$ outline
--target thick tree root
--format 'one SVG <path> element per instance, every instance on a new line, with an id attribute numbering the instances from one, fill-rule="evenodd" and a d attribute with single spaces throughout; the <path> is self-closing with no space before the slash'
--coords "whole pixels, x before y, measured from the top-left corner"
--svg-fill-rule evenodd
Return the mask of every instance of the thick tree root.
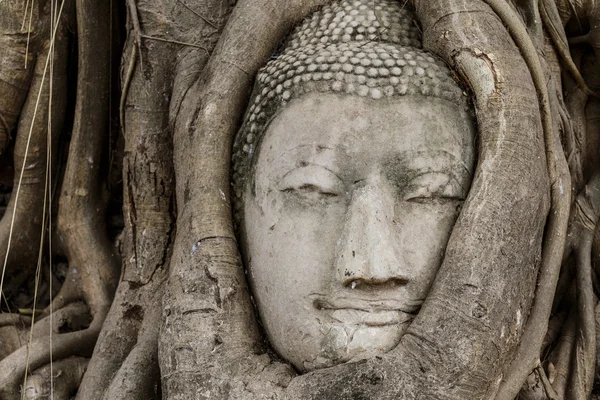
<path id="1" fill-rule="evenodd" d="M 48 307 L 36 316 L 37 319 L 41 319 L 47 317 L 50 313 L 61 309 L 70 304 L 83 299 L 82 286 L 80 273 L 82 272 L 76 268 L 69 268 L 66 278 L 61 287 L 59 292 L 52 300 Z"/>
<path id="2" fill-rule="evenodd" d="M 129 36 L 125 54 L 132 54 L 125 62 L 124 87 L 121 103 L 121 117 L 125 143 L 123 166 L 125 230 L 123 236 L 123 271 L 116 296 L 78 395 L 77 399 L 142 400 L 159 398 L 158 342 L 163 288 L 167 276 L 174 230 L 174 179 L 171 136 L 169 132 L 169 93 L 171 88 L 174 46 L 157 43 L 142 60 L 137 9 L 130 2 L 130 11 L 136 11 L 132 17 L 134 29 Z M 147 96 L 148 91 L 162 94 L 158 96 Z"/>
<path id="3" fill-rule="evenodd" d="M 110 381 L 110 385 L 106 388 L 102 398 L 106 400 L 115 400 L 119 399 L 130 400 L 138 399 L 147 400 L 160 399 L 160 373 L 158 365 L 158 340 L 161 312 L 162 289 L 152 292 L 153 298 L 146 297 L 144 302 L 145 312 L 143 316 L 130 316 L 130 318 L 143 318 L 135 338 L 136 342 L 127 355 L 117 366 L 117 370 Z M 149 285 L 146 289 L 149 293 L 153 285 Z M 78 398 L 93 398 L 78 395 Z M 107 341 L 107 346 L 115 342 Z M 129 312 L 136 312 L 135 308 Z M 158 282 L 162 285 L 165 281 Z M 103 370 L 98 368 L 98 372 Z M 107 329 L 111 328 L 110 324 Z"/>
<path id="4" fill-rule="evenodd" d="M 485 0 L 494 10 L 507 26 L 513 38 L 519 47 L 530 70 L 539 98 L 541 110 L 549 178 L 551 186 L 551 206 L 542 255 L 542 262 L 535 301 L 528 320 L 526 329 L 523 335 L 513 362 L 496 395 L 496 399 L 501 400 L 513 399 L 518 393 L 527 377 L 539 364 L 539 354 L 547 329 L 564 251 L 571 201 L 571 179 L 558 132 L 553 123 L 546 77 L 534 44 L 519 19 L 507 3 L 502 0 Z"/>
<path id="5" fill-rule="evenodd" d="M 92 359 L 77 398 L 86 400 L 105 399 L 109 400 L 126 399 L 131 400 L 138 399 L 148 400 L 161 398 L 157 392 L 160 379 L 158 368 L 158 351 L 157 346 L 162 294 L 162 287 L 165 279 L 157 275 L 149 284 L 138 286 L 135 282 L 121 281 L 114 303 L 106 320 Z"/>
<path id="6" fill-rule="evenodd" d="M 20 324 L 29 324 L 31 321 L 31 317 L 19 314 L 7 313 L 2 313 L 0 316 L 0 328 L 8 326 L 12 326 Z"/>
<path id="7" fill-rule="evenodd" d="M 260 349 L 260 340 L 238 254 L 231 218 L 231 208 L 228 200 L 231 141 L 244 105 L 253 74 L 268 57 L 280 38 L 312 9 L 328 2 L 323 0 L 295 1 L 250 0 L 237 3 L 212 57 L 199 78 L 192 80 L 186 79 L 186 70 L 177 73 L 178 91 L 173 94 L 172 116 L 174 120 L 174 158 L 177 187 L 177 230 L 169 280 L 164 300 L 163 325 L 159 345 L 159 355 L 164 396 L 169 399 L 184 399 L 211 394 L 215 398 L 225 398 L 228 385 L 231 389 L 230 398 L 252 398 L 252 394 L 245 390 L 244 381 L 251 382 L 250 373 L 265 370 L 255 355 Z M 276 395 L 276 385 L 262 380 L 260 386 Z M 227 1 L 208 2 L 223 7 Z M 253 37 L 241 44 L 240 37 Z M 225 21 L 222 15 L 212 20 Z M 269 25 L 255 22 L 269 20 Z"/>
<path id="8" fill-rule="evenodd" d="M 566 398 L 570 376 L 571 361 L 574 354 L 575 341 L 577 326 L 577 317 L 574 311 L 566 321 L 556 345 L 552 353 L 549 358 L 553 364 L 553 370 L 550 376 L 550 382 L 555 390 L 562 399 Z"/>
<path id="9" fill-rule="evenodd" d="M 9 141 L 17 126 L 20 114 L 28 94 L 33 74 L 33 66 L 36 60 L 37 50 L 33 44 L 37 43 L 35 38 L 46 33 L 44 29 L 37 30 L 40 21 L 45 19 L 36 12 L 32 15 L 32 21 L 33 31 L 23 29 L 22 22 L 27 7 L 25 2 L 6 2 L 0 3 L 0 13 L 2 17 L 0 21 L 0 46 L 2 57 L 0 64 L 0 108 L 0 154 L 3 154 Z M 28 40 L 32 45 L 30 50 Z"/>
<path id="10" fill-rule="evenodd" d="M 48 341 L 48 337 L 35 339 L 30 343 L 14 352 L 0 362 L 0 399 L 12 400 L 20 395 L 21 387 L 26 370 L 34 370 L 48 364 L 52 355 L 53 360 L 58 360 L 75 355 L 85 357 L 90 356 L 100 330 L 104 316 L 99 315 L 86 330 L 53 335 L 51 345 Z"/>
<path id="11" fill-rule="evenodd" d="M 58 360 L 75 355 L 90 357 L 111 303 L 116 284 L 119 266 L 118 258 L 106 233 L 104 212 L 105 208 L 102 181 L 101 161 L 104 154 L 108 124 L 110 89 L 110 4 L 105 1 L 100 2 L 79 0 L 76 7 L 78 32 L 79 56 L 78 81 L 74 123 L 67 164 L 60 199 L 58 222 L 59 235 L 69 261 L 70 269 L 80 278 L 65 285 L 65 293 L 54 302 L 53 306 L 62 305 L 73 299 L 76 293 L 80 293 L 91 315 L 91 321 L 84 321 L 90 326 L 83 330 L 53 335 L 50 345 L 47 337 L 34 339 L 29 346 L 20 348 L 0 362 L 0 385 L 3 398 L 11 399 L 19 395 L 19 386 L 27 369 L 34 370 L 47 364 L 51 358 Z M 43 320 L 31 333 L 43 335 L 50 326 Z M 52 314 L 53 324 L 61 322 L 61 309 Z M 64 69 L 58 68 L 55 62 L 54 71 L 63 72 L 62 79 L 66 77 Z M 58 104 L 65 99 L 64 95 L 53 102 Z M 71 381 L 78 380 L 81 374 L 75 374 Z M 73 306 L 65 305 L 64 311 Z M 78 315 L 86 315 L 79 310 Z"/>
<path id="12" fill-rule="evenodd" d="M 11 288 L 16 289 L 29 277 L 33 276 L 38 257 L 42 227 L 42 221 L 44 213 L 46 162 L 48 153 L 55 159 L 57 147 L 57 140 L 62 128 L 66 103 L 66 73 L 68 54 L 67 10 L 66 9 L 55 32 L 54 51 L 52 62 L 50 55 L 51 41 L 38 37 L 39 46 L 32 46 L 36 57 L 30 57 L 29 63 L 30 87 L 19 117 L 18 132 L 14 150 L 15 176 L 12 197 L 0 222 L 0 262 L 4 267 L 0 281 L 0 290 L 8 291 L 4 284 L 9 278 Z M 12 78 L 17 79 L 23 66 L 12 64 L 3 60 L 0 72 L 8 74 L 7 67 L 13 67 Z M 49 129 L 51 132 L 51 152 L 47 151 Z M 6 84 L 20 85 L 27 82 L 6 81 Z M 48 28 L 41 34 L 50 35 Z"/>
<path id="13" fill-rule="evenodd" d="M 77 99 L 73 132 L 60 200 L 58 222 L 62 240 L 71 266 L 80 269 L 81 289 L 93 319 L 87 331 L 94 344 L 110 308 L 118 279 L 119 259 L 106 233 L 104 193 L 102 183 L 101 161 L 106 151 L 110 92 L 110 20 L 110 1 L 78 0 L 76 4 L 79 54 Z"/>
<path id="14" fill-rule="evenodd" d="M 557 52 L 560 56 L 565 65 L 583 92 L 587 95 L 592 95 L 593 91 L 588 86 L 572 58 L 569 49 L 569 44 L 561 22 L 559 11 L 558 11 L 555 0 L 543 0 L 539 2 L 540 11 L 540 15 L 545 26 L 551 38 Z"/>
<path id="15" fill-rule="evenodd" d="M 23 400 L 69 400 L 79 387 L 83 375 L 87 367 L 88 359 L 79 357 L 70 357 L 56 362 L 52 366 L 48 365 L 35 371 L 28 380 L 24 392 Z M 51 389 L 50 382 L 54 383 Z"/>

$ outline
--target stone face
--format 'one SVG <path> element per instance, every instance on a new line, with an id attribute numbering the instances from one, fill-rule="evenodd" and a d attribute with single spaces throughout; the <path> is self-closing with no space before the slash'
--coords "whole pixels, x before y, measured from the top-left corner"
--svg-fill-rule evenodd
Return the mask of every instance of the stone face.
<path id="1" fill-rule="evenodd" d="M 402 97 L 387 97 L 366 87 L 366 96 L 328 93 L 312 93 L 291 101 L 269 124 L 256 151 L 252 177 L 242 189 L 242 207 L 241 244 L 252 288 L 269 341 L 277 352 L 302 372 L 381 354 L 395 347 L 425 298 L 440 265 L 451 230 L 470 185 L 474 163 L 474 124 L 461 105 L 444 99 L 416 94 Z"/>
<path id="2" fill-rule="evenodd" d="M 474 160 L 474 123 L 463 92 L 444 62 L 421 49 L 420 34 L 411 11 L 390 0 L 339 0 L 313 14 L 289 36 L 281 53 L 260 70 L 249 107 L 233 147 L 233 172 L 234 214 L 247 272 L 267 336 L 273 348 L 302 372 L 381 354 L 393 349 L 420 308 L 438 271 L 451 230 L 470 186 Z"/>

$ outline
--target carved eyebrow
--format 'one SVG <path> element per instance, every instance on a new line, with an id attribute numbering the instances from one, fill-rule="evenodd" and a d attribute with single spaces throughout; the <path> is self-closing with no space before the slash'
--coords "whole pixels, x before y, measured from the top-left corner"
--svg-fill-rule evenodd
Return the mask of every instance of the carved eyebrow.
<path id="1" fill-rule="evenodd" d="M 436 150 L 434 151 L 423 151 L 411 152 L 412 157 L 404 158 L 400 161 L 402 173 L 408 180 L 412 180 L 416 176 L 420 176 L 421 173 L 434 173 L 432 172 L 442 173 L 452 177 L 458 182 L 462 176 L 461 172 L 457 171 L 456 168 L 448 168 L 448 165 L 436 166 L 431 167 L 431 160 L 435 157 L 442 156 L 445 163 L 451 163 L 453 167 L 456 166 L 460 168 L 467 176 L 470 183 L 474 174 L 464 160 L 445 150 Z M 417 159 L 421 162 L 415 162 L 414 159 Z"/>
<path id="2" fill-rule="evenodd" d="M 312 164 L 330 170 L 333 174 L 339 175 L 337 172 L 323 165 L 312 163 L 306 160 L 302 161 L 302 159 L 308 158 L 304 156 L 298 156 L 299 149 L 303 150 L 307 148 L 312 149 L 316 148 L 323 150 L 330 150 L 334 151 L 337 149 L 324 145 L 316 145 L 313 143 L 309 144 L 301 144 L 292 148 L 287 149 L 277 156 L 272 162 L 273 164 L 277 162 L 283 158 L 291 159 L 300 160 L 299 162 L 306 162 L 308 166 L 308 164 Z M 311 152 L 311 157 L 315 152 Z"/>
<path id="3" fill-rule="evenodd" d="M 423 154 L 427 154 L 428 156 L 432 154 L 440 154 L 445 156 L 445 158 L 449 158 L 453 161 L 458 161 L 461 167 L 463 167 L 466 172 L 472 177 L 473 172 L 465 162 L 462 158 L 458 157 L 454 154 L 446 150 L 432 150 L 434 151 L 426 150 L 420 150 L 422 151 L 417 151 L 412 154 L 418 155 Z M 410 162 L 408 167 L 411 167 Z M 443 172 L 442 170 L 438 172 Z"/>
<path id="4" fill-rule="evenodd" d="M 341 179 L 337 171 L 327 166 L 311 162 L 301 162 L 301 167 L 314 166 L 320 167 L 326 169 L 337 177 Z"/>
<path id="5" fill-rule="evenodd" d="M 297 164 L 283 175 L 280 179 L 281 180 L 285 179 L 288 175 L 299 169 L 304 168 L 311 166 L 314 166 L 322 168 L 328 171 L 334 175 L 341 181 L 343 181 L 339 175 L 336 171 L 326 166 L 320 164 L 304 161 L 300 161 L 300 165 Z"/>

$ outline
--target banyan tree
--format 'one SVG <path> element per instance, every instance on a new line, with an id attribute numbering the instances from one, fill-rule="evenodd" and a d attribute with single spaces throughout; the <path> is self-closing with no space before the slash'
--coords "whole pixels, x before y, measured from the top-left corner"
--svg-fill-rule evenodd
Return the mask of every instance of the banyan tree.
<path id="1" fill-rule="evenodd" d="M 600 76 L 596 59 L 600 36 L 600 5 L 594 0 L 169 0 L 5 0 L 0 2 L 0 188 L 3 213 L 0 223 L 0 311 L 0 399 L 498 399 L 592 399 L 597 378 L 597 306 L 599 293 L 600 233 L 596 232 L 600 213 Z"/>

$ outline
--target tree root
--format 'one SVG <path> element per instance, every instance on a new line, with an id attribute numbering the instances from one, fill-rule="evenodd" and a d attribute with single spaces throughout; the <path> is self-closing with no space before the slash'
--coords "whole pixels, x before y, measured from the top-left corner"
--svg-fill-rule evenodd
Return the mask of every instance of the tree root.
<path id="1" fill-rule="evenodd" d="M 110 307 L 118 279 L 119 259 L 107 235 L 105 219 L 105 208 L 100 161 L 105 153 L 107 140 L 110 91 L 110 20 L 110 3 L 106 1 L 78 0 L 76 10 L 77 16 L 79 55 L 77 98 L 73 131 L 59 206 L 58 227 L 71 268 L 78 268 L 81 279 L 81 291 L 93 318 L 90 328 L 83 331 L 91 343 L 95 343 Z M 106 60 L 100 63 L 96 60 Z"/>
<path id="2" fill-rule="evenodd" d="M 90 356 L 110 306 L 117 281 L 119 261 L 106 232 L 104 212 L 105 208 L 102 181 L 101 159 L 106 150 L 110 92 L 110 3 L 88 0 L 78 0 L 76 9 L 77 17 L 79 54 L 78 80 L 74 122 L 69 152 L 59 204 L 58 223 L 59 236 L 65 250 L 73 276 L 67 282 L 62 295 L 54 301 L 53 306 L 63 305 L 66 311 L 74 306 L 66 304 L 79 294 L 89 309 L 92 321 L 85 330 L 54 334 L 50 345 L 44 332 L 50 329 L 48 318 L 34 328 L 33 334 L 43 336 L 33 340 L 27 347 L 21 347 L 0 362 L 0 382 L 1 397 L 11 399 L 19 394 L 19 385 L 27 369 L 34 370 L 47 364 L 51 358 L 58 360 L 72 356 Z M 54 329 L 63 322 L 61 315 L 62 309 L 52 314 Z M 63 73 L 59 78 L 66 78 L 65 70 L 54 64 L 54 73 Z M 62 94 L 53 103 L 60 104 L 66 98 Z M 58 79 L 54 87 L 64 87 Z M 68 319 L 73 322 L 77 319 L 72 317 Z M 79 322 L 88 324 L 88 320 Z M 81 315 L 80 309 L 76 312 Z"/>
<path id="3" fill-rule="evenodd" d="M 53 298 L 51 302 L 36 318 L 42 319 L 49 315 L 51 311 L 55 311 L 63 308 L 69 304 L 83 299 L 82 286 L 80 272 L 77 268 L 69 268 L 67 275 L 57 295 Z"/>
<path id="4" fill-rule="evenodd" d="M 89 400 L 104 399 L 155 399 L 160 398 L 158 360 L 158 332 L 160 324 L 162 294 L 168 271 L 175 226 L 174 197 L 175 185 L 172 158 L 172 143 L 169 131 L 169 106 L 173 67 L 171 60 L 176 59 L 173 46 L 160 44 L 152 47 L 142 60 L 141 31 L 134 2 L 128 2 L 133 28 L 129 36 L 124 53 L 130 55 L 123 77 L 124 87 L 121 97 L 121 125 L 125 140 L 125 151 L 123 165 L 125 229 L 123 235 L 123 271 L 113 306 L 106 321 L 77 398 Z M 158 96 L 147 96 L 148 92 L 165 94 Z"/>
<path id="5" fill-rule="evenodd" d="M 67 305 L 63 308 L 54 310 L 51 319 L 49 316 L 38 321 L 33 327 L 28 329 L 34 339 L 39 338 L 45 338 L 50 330 L 55 334 L 59 334 L 66 331 L 76 331 L 87 328 L 90 324 L 90 315 L 88 307 L 81 301 L 77 301 Z"/>
<path id="6" fill-rule="evenodd" d="M 556 392 L 547 378 L 545 370 L 540 366 L 536 367 L 536 372 L 540 378 L 541 381 L 545 392 L 548 399 L 551 400 L 560 400 L 559 396 Z"/>
<path id="7" fill-rule="evenodd" d="M 575 341 L 575 354 L 572 358 L 568 398 L 573 399 L 587 398 L 591 392 L 593 386 L 596 354 L 596 346 L 595 313 L 596 299 L 593 291 L 591 255 L 593 239 L 600 213 L 600 175 L 595 174 L 577 198 L 574 207 L 571 225 L 578 226 L 578 241 L 574 248 L 574 254 L 576 261 L 577 300 L 578 332 Z"/>
<path id="8" fill-rule="evenodd" d="M 169 279 L 164 299 L 163 326 L 159 346 L 163 391 L 168 399 L 185 399 L 198 396 L 199 381 L 211 382 L 205 389 L 215 398 L 221 398 L 229 385 L 251 398 L 251 394 L 243 390 L 244 373 L 254 368 L 243 369 L 240 365 L 252 365 L 253 355 L 260 351 L 261 343 L 251 305 L 234 235 L 229 200 L 229 169 L 232 137 L 243 109 L 254 72 L 268 59 L 271 50 L 289 29 L 312 9 L 327 2 L 323 0 L 297 1 L 243 0 L 236 5 L 212 57 L 199 78 L 179 87 L 183 92 L 173 94 L 175 105 L 173 138 L 177 205 L 177 229 Z M 239 47 L 239 37 L 254 37 Z M 186 72 L 182 70 L 176 81 L 182 82 Z M 213 293 L 207 299 L 201 294 Z M 255 23 L 268 20 L 269 24 Z M 213 44 L 203 47 L 212 48 Z"/>
<path id="9" fill-rule="evenodd" d="M 0 398 L 9 400 L 19 396 L 23 377 L 27 369 L 34 370 L 49 363 L 51 354 L 53 359 L 58 360 L 75 355 L 86 357 L 90 356 L 100 330 L 104 316 L 98 315 L 87 329 L 80 331 L 61 333 L 52 336 L 52 343 L 48 344 L 48 337 L 34 339 L 28 346 L 23 346 L 0 361 Z M 73 312 L 77 313 L 81 311 L 74 307 Z M 74 315 L 70 318 L 74 320 L 80 315 Z"/>
<path id="10" fill-rule="evenodd" d="M 17 126 L 20 114 L 29 92 L 33 75 L 33 68 L 27 68 L 25 60 L 27 56 L 35 62 L 37 51 L 37 41 L 33 40 L 31 49 L 28 48 L 28 41 L 31 37 L 31 32 L 23 30 L 21 24 L 22 17 L 26 11 L 24 2 L 1 2 L 0 7 L 0 12 L 3 16 L 0 25 L 0 47 L 2 51 L 2 59 L 0 63 L 0 103 L 0 113 L 2 122 L 0 126 L 0 154 L 3 154 L 9 141 Z M 42 28 L 33 32 L 33 36 L 45 34 L 47 29 Z M 39 19 L 44 19 L 36 12 L 33 26 L 38 27 Z"/>
<path id="11" fill-rule="evenodd" d="M 120 286 L 129 290 L 119 290 L 99 338 L 94 354 L 76 399 L 92 400 L 101 399 L 113 400 L 120 399 L 158 399 L 156 391 L 160 377 L 158 372 L 157 351 L 161 290 L 150 292 L 157 285 L 149 285 L 136 290 L 131 290 L 127 281 Z"/>
<path id="12" fill-rule="evenodd" d="M 527 29 L 529 35 L 537 48 L 541 47 L 543 44 L 544 38 L 542 25 L 539 23 L 540 19 L 540 10 L 538 6 L 538 0 L 511 0 L 518 12 L 523 17 L 523 21 Z"/>
<path id="13" fill-rule="evenodd" d="M 522 53 L 523 57 L 529 68 L 539 97 L 546 150 L 546 157 L 551 187 L 551 205 L 542 253 L 542 262 L 535 300 L 528 321 L 513 362 L 496 395 L 499 400 L 513 399 L 518 393 L 527 377 L 539 362 L 539 352 L 546 334 L 548 323 L 563 256 L 570 209 L 571 179 L 558 132 L 554 127 L 551 115 L 550 100 L 544 71 L 534 45 L 518 17 L 506 2 L 499 0 L 485 0 L 507 26 Z"/>
<path id="14" fill-rule="evenodd" d="M 543 23 L 547 30 L 554 45 L 556 50 L 567 69 L 571 74 L 579 86 L 586 95 L 593 95 L 594 93 L 587 85 L 579 70 L 572 59 L 569 49 L 569 43 L 562 27 L 560 16 L 555 0 L 543 0 L 539 3 L 540 7 L 540 13 Z"/>
<path id="15" fill-rule="evenodd" d="M 547 356 L 559 338 L 568 318 L 573 310 L 575 295 L 576 297 L 576 284 L 572 279 L 567 291 L 563 295 L 561 300 L 557 308 L 553 310 L 553 314 L 549 321 L 548 328 L 540 353 L 543 357 L 542 360 L 545 360 L 545 356 Z"/>
<path id="16" fill-rule="evenodd" d="M 579 191 L 584 183 L 582 159 L 583 157 L 581 150 L 582 143 L 585 142 L 586 129 L 585 128 L 585 106 L 588 98 L 580 88 L 573 88 L 573 91 L 567 95 L 566 103 L 561 102 L 558 107 L 562 126 L 564 149 L 571 174 L 572 188 L 575 193 Z M 565 253 L 563 257 L 563 263 L 570 253 L 568 250 L 572 247 L 572 241 L 576 237 L 572 235 L 568 235 Z M 576 112 L 580 114 L 576 116 L 568 112 L 569 108 L 573 110 L 579 106 Z"/>
<path id="17" fill-rule="evenodd" d="M 162 289 L 154 292 L 154 298 L 144 303 L 146 310 L 143 317 L 143 321 L 138 331 L 135 345 L 120 364 L 117 370 L 104 394 L 103 399 L 107 400 L 126 399 L 130 400 L 137 399 L 149 400 L 161 398 L 159 387 L 160 375 L 158 364 L 158 340 L 161 312 Z M 147 290 L 152 289 L 148 286 Z"/>
<path id="18" fill-rule="evenodd" d="M 24 280 L 33 275 L 37 263 L 42 227 L 42 219 L 44 207 L 46 163 L 47 155 L 56 156 L 57 140 L 62 128 L 66 103 L 66 75 L 68 47 L 66 20 L 66 10 L 57 31 L 53 49 L 54 53 L 53 68 L 49 67 L 50 51 L 50 41 L 46 41 L 40 46 L 39 53 L 32 63 L 31 80 L 28 94 L 20 114 L 19 125 L 14 151 L 15 175 L 13 192 L 6 211 L 0 221 L 0 251 L 2 263 L 4 267 L 0 281 L 0 290 L 3 289 L 4 277 L 9 278 L 11 287 L 18 288 Z M 51 152 L 47 151 L 47 136 L 51 128 Z M 52 109 L 49 108 L 50 95 L 52 99 Z M 18 70 L 23 66 L 13 65 Z"/>
<path id="19" fill-rule="evenodd" d="M 78 86 L 74 125 L 65 175 L 59 203 L 58 228 L 71 268 L 79 269 L 83 296 L 94 318 L 98 315 L 105 315 L 111 303 L 116 286 L 119 264 L 118 257 L 106 233 L 105 206 L 100 161 L 106 150 L 108 126 L 110 83 L 110 44 L 108 40 L 110 29 L 110 10 L 108 2 L 95 2 L 88 0 L 79 0 L 76 7 L 79 44 Z M 99 64 L 98 59 L 106 61 Z"/>
<path id="20" fill-rule="evenodd" d="M 55 362 L 52 366 L 48 365 L 36 370 L 28 380 L 24 392 L 23 400 L 62 400 L 70 399 L 77 389 L 86 370 L 88 359 L 79 357 L 71 357 Z M 50 382 L 53 382 L 53 388 L 50 387 Z"/>
<path id="21" fill-rule="evenodd" d="M 554 367 L 549 373 L 549 380 L 559 397 L 564 399 L 566 395 L 570 377 L 571 358 L 574 352 L 575 340 L 577 325 L 577 320 L 576 313 L 571 312 L 564 325 L 560 335 L 553 350 L 548 358 Z"/>
<path id="22" fill-rule="evenodd" d="M 7 326 L 0 328 L 0 360 L 3 359 L 24 345 L 25 342 L 24 337 L 27 331 L 27 327 L 22 325 L 16 325 L 11 326 Z"/>
<path id="23" fill-rule="evenodd" d="M 13 326 L 19 324 L 29 324 L 31 321 L 31 317 L 19 314 L 7 313 L 0 313 L 0 328 L 8 326 Z"/>

